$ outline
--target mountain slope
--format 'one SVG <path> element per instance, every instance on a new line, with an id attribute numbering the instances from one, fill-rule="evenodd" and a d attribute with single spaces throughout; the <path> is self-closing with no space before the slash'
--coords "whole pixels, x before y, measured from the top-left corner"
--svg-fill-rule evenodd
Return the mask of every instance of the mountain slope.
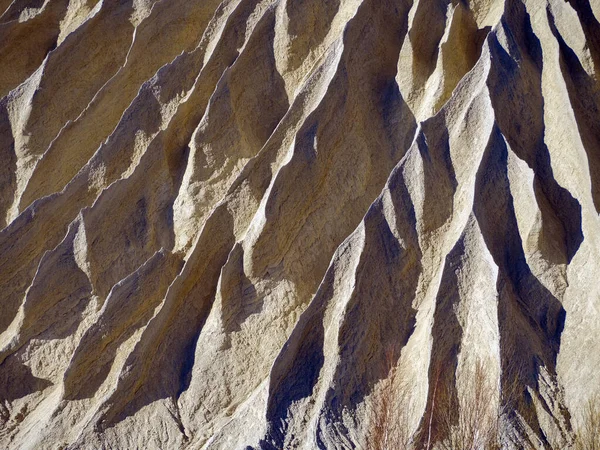
<path id="1" fill-rule="evenodd" d="M 505 448 L 565 448 L 572 442 L 583 405 L 600 391 L 600 150 L 600 5 L 592 0 L 205 0 L 65 1 L 0 0 L 0 151 L 4 162 L 0 177 L 0 448 L 175 448 L 206 449 L 361 448 L 372 444 L 379 400 L 392 380 L 400 380 L 404 395 L 393 400 L 407 411 L 405 425 L 421 449 L 445 420 L 437 400 L 441 387 L 460 400 L 478 366 L 485 366 L 485 383 L 492 387 L 491 404 L 502 411 L 500 435 Z"/>

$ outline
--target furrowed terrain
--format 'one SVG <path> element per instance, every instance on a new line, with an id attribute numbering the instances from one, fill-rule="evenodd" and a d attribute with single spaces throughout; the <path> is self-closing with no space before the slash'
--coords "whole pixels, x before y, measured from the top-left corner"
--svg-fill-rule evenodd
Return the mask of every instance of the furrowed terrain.
<path id="1" fill-rule="evenodd" d="M 468 414 L 473 379 L 490 388 L 485 403 L 497 413 L 501 448 L 563 449 L 573 444 L 586 405 L 600 390 L 600 2 L 593 0 L 0 0 L 0 449 L 375 449 L 384 398 L 405 412 L 394 424 L 410 436 L 411 448 L 434 448 L 448 441 L 440 392 L 454 402 L 453 427 Z"/>

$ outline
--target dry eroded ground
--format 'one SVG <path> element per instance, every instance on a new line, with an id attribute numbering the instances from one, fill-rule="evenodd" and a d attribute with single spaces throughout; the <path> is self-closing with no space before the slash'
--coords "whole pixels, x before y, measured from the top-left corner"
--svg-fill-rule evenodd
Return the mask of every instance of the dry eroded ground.
<path id="1" fill-rule="evenodd" d="M 393 367 L 410 394 L 408 428 L 423 429 L 438 381 L 461 393 L 478 363 L 483 362 L 496 402 L 515 388 L 518 396 L 504 423 L 503 436 L 523 445 L 565 447 L 581 407 L 600 383 L 600 5 L 596 0 L 17 0 L 0 0 L 0 393 L 0 447 L 13 449 L 348 448 L 364 445 L 370 429 L 370 406 Z"/>

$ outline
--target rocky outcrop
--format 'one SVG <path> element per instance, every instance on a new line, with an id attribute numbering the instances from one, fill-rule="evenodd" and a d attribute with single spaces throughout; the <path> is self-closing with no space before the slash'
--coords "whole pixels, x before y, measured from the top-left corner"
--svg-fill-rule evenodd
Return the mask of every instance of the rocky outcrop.
<path id="1" fill-rule="evenodd" d="M 459 399 L 480 366 L 494 392 L 490 401 L 501 410 L 501 437 L 504 448 L 564 449 L 572 443 L 582 407 L 600 391 L 600 109 L 600 5 L 592 0 L 105 0 L 0 0 L 0 293 L 0 447 L 12 449 L 171 448 L 207 449 L 370 448 L 378 400 L 392 381 L 402 384 L 404 394 L 395 399 L 406 412 L 406 425 L 417 448 L 424 448 L 443 418 L 436 403 L 441 385 Z"/>

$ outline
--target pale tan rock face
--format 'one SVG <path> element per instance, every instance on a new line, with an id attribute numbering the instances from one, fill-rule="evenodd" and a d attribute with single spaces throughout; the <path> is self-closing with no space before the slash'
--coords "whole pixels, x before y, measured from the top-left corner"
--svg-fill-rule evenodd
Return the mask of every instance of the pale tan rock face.
<path id="1" fill-rule="evenodd" d="M 593 0 L 0 0 L 0 449 L 330 449 L 373 448 L 374 412 L 387 386 L 401 385 L 403 393 L 390 399 L 400 407 L 415 449 L 424 448 L 443 419 L 436 401 L 441 385 L 458 396 L 456 417 L 464 413 L 476 368 L 483 367 L 493 409 L 502 409 L 500 433 L 503 448 L 568 449 L 585 403 L 600 392 L 600 4 Z"/>

